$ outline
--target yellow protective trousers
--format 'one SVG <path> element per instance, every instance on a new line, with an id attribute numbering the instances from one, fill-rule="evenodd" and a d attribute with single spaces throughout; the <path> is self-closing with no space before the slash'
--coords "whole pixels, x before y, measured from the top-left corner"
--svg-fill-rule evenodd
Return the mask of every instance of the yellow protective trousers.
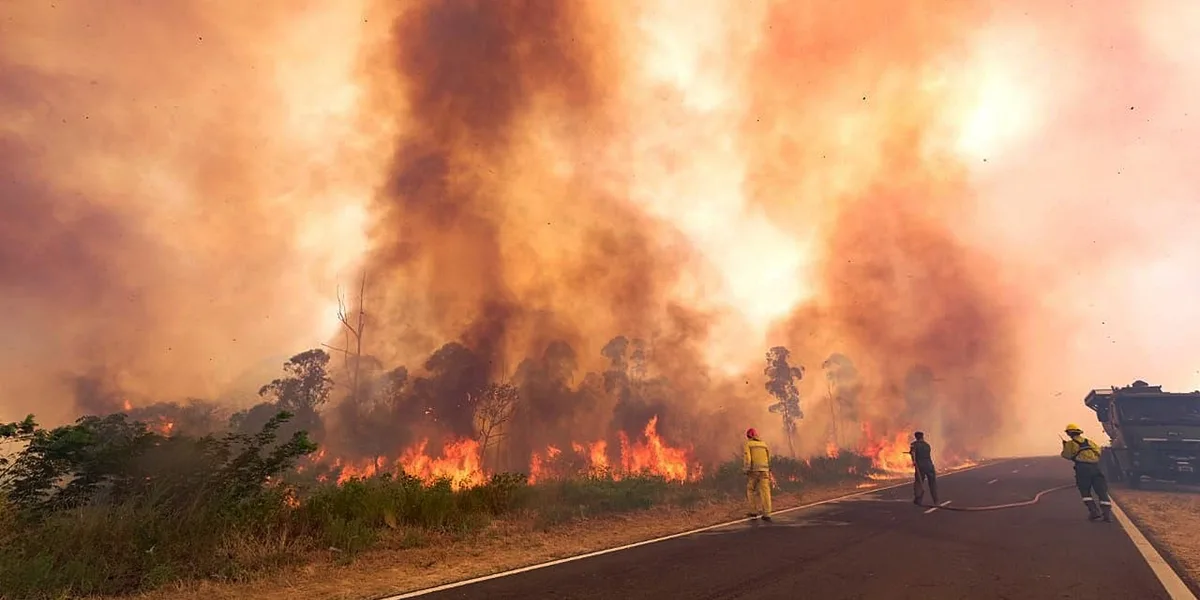
<path id="1" fill-rule="evenodd" d="M 747 474 L 747 499 L 751 512 L 770 517 L 772 510 L 770 473 L 766 471 L 753 471 Z"/>

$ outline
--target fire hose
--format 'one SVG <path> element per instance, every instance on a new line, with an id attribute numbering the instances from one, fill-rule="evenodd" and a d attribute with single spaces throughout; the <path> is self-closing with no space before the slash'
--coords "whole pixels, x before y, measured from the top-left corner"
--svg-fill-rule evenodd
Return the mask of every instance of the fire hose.
<path id="1" fill-rule="evenodd" d="M 1037 503 L 1042 496 L 1052 492 L 1075 488 L 1075 485 L 1068 484 L 1044 490 L 1039 492 L 1030 500 L 1019 502 L 988 506 L 962 506 L 954 507 L 947 505 L 930 505 L 922 503 L 919 506 L 930 508 L 936 508 L 940 510 L 967 512 L 997 510 L 1027 506 Z"/>

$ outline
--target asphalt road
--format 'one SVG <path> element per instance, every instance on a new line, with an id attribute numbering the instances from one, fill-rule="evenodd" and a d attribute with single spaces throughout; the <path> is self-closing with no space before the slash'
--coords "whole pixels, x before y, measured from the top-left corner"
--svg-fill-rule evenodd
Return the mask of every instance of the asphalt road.
<path id="1" fill-rule="evenodd" d="M 911 503 L 911 485 L 779 515 L 772 524 L 754 521 L 425 595 L 426 600 L 577 599 L 800 599 L 903 599 L 908 598 L 1021 599 L 1061 598 L 1165 600 L 1170 597 L 1118 523 L 1089 522 L 1076 490 L 1050 492 L 1032 506 L 985 512 L 928 511 Z M 941 501 L 954 506 L 986 506 L 1030 500 L 1037 492 L 1072 482 L 1071 465 L 1056 457 L 1004 461 L 939 478 Z"/>

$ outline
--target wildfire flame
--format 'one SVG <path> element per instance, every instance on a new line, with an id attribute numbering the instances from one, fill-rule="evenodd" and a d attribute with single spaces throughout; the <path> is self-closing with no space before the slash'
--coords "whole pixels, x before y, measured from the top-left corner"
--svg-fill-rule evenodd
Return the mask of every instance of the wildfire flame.
<path id="1" fill-rule="evenodd" d="M 433 459 L 424 452 L 429 440 L 425 440 L 402 455 L 399 464 L 405 473 L 429 481 L 445 478 L 449 478 L 456 487 L 471 487 L 483 484 L 486 480 L 483 470 L 479 443 L 471 439 L 466 439 L 444 445 L 441 458 Z"/>
<path id="2" fill-rule="evenodd" d="M 569 447 L 550 445 L 531 454 L 529 465 L 529 483 L 574 475 L 602 475 L 618 479 L 635 474 L 644 474 L 662 477 L 670 481 L 694 481 L 702 477 L 703 469 L 692 457 L 690 448 L 671 447 L 657 432 L 658 417 L 652 417 L 636 438 L 620 432 L 618 453 L 610 454 L 610 445 L 604 440 L 589 442 L 572 442 Z M 380 457 L 355 461 L 334 459 L 331 464 L 324 449 L 311 456 L 308 464 L 296 468 L 301 472 L 317 464 L 332 466 L 332 476 L 339 485 L 356 478 L 368 478 L 385 473 L 404 474 L 429 482 L 448 478 L 455 489 L 474 487 L 486 482 L 489 475 L 482 466 L 480 444 L 471 438 L 447 442 L 438 453 L 430 453 L 428 439 L 406 449 L 395 459 Z M 871 459 L 876 478 L 884 479 L 911 474 L 913 466 L 908 453 L 910 431 L 902 430 L 892 435 L 876 436 L 865 423 L 860 452 Z M 843 450 L 831 440 L 825 447 L 825 458 L 837 459 Z M 323 473 L 317 476 L 318 481 L 328 481 L 331 476 Z"/>
<path id="3" fill-rule="evenodd" d="M 399 458 L 390 462 L 383 456 L 352 463 L 336 459 L 332 465 L 338 472 L 336 482 L 340 485 L 352 479 L 363 479 L 386 473 L 397 475 L 402 473 L 429 483 L 447 478 L 454 489 L 463 489 L 481 485 L 487 480 L 482 467 L 480 447 L 477 441 L 470 439 L 452 441 L 444 445 L 439 457 L 435 458 L 427 454 L 428 438 L 402 452 Z M 326 455 L 321 451 L 314 458 L 314 462 L 321 462 Z M 318 476 L 318 481 L 326 481 L 326 477 Z"/>
<path id="4" fill-rule="evenodd" d="M 643 431 L 645 442 L 631 443 L 623 432 L 620 433 L 622 467 L 625 473 L 647 473 L 660 476 L 673 481 L 696 480 L 700 475 L 699 465 L 689 465 L 688 451 L 667 446 L 657 433 L 657 415 L 650 420 Z"/>
<path id="5" fill-rule="evenodd" d="M 607 442 L 602 440 L 593 443 L 585 448 L 582 444 L 573 444 L 573 450 L 578 454 L 586 456 L 591 470 L 597 472 L 609 472 L 610 468 L 607 453 Z"/>
<path id="6" fill-rule="evenodd" d="M 869 438 L 863 453 L 872 459 L 872 466 L 878 471 L 892 475 L 911 474 L 913 470 L 913 464 L 908 451 L 911 433 L 902 431 L 889 438 L 885 437 L 873 440 Z"/>
<path id="7" fill-rule="evenodd" d="M 618 479 L 631 474 L 645 474 L 662 477 L 670 481 L 693 481 L 702 476 L 702 468 L 690 458 L 690 450 L 670 446 L 657 434 L 657 416 L 650 419 L 642 432 L 642 438 L 632 442 L 623 432 L 619 434 L 620 443 L 618 469 L 614 469 L 610 463 L 607 441 L 601 440 L 589 444 L 572 443 L 572 456 L 564 456 L 559 448 L 549 445 L 544 452 L 535 452 L 531 458 L 530 471 L 530 482 L 546 479 L 554 475 L 562 475 L 563 462 L 583 467 L 572 470 L 594 475 L 602 474 Z"/>
<path id="8" fill-rule="evenodd" d="M 159 435 L 166 437 L 171 436 L 175 426 L 175 423 L 165 417 L 158 417 L 157 422 L 147 423 L 147 428 Z"/>
<path id="9" fill-rule="evenodd" d="M 873 468 L 882 474 L 873 477 L 880 478 L 890 478 L 897 475 L 912 475 L 914 467 L 909 450 L 909 445 L 912 438 L 912 430 L 904 429 L 891 436 L 875 436 L 869 424 L 864 423 L 862 428 L 865 441 L 862 453 L 871 458 Z M 940 469 L 960 469 L 975 465 L 973 461 L 956 457 L 943 455 L 939 461 L 934 457 Z"/>

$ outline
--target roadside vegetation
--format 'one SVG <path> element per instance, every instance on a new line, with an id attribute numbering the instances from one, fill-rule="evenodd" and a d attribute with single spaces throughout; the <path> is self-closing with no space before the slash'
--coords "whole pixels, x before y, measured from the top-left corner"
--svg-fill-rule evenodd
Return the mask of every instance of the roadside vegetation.
<path id="1" fill-rule="evenodd" d="M 545 529 L 578 520 L 663 506 L 682 507 L 744 495 L 740 459 L 721 465 L 702 480 L 680 483 L 646 474 L 597 474 L 530 484 L 523 473 L 500 473 L 478 486 L 456 490 L 448 480 L 425 481 L 405 475 L 353 479 L 340 484 L 320 483 L 297 474 L 295 464 L 317 449 L 303 430 L 281 435 L 292 415 L 280 411 L 253 434 L 235 433 L 202 437 L 160 435 L 123 414 L 84 418 L 71 425 L 45 431 L 31 420 L 0 426 L 0 439 L 22 448 L 0 463 L 0 598 L 53 598 L 134 593 L 185 580 L 239 581 L 291 564 L 322 558 L 347 561 L 372 548 L 419 547 L 440 536 L 471 536 L 497 520 L 524 518 Z M 781 492 L 864 477 L 869 473 L 870 459 L 851 454 L 808 461 L 777 459 L 773 468 Z"/>
<path id="2" fill-rule="evenodd" d="M 133 407 L 117 395 L 100 393 L 91 403 L 99 414 L 53 429 L 40 428 L 33 417 L 0 426 L 0 599 L 129 595 L 184 582 L 241 582 L 296 565 L 360 561 L 364 552 L 418 549 L 522 531 L 555 533 L 574 523 L 649 510 L 710 509 L 745 497 L 740 455 L 708 468 L 699 478 L 684 451 L 668 447 L 654 430 L 671 382 L 647 376 L 643 343 L 617 336 L 600 351 L 611 362 L 603 374 L 589 373 L 575 389 L 570 387 L 574 351 L 561 343 L 537 361 L 526 361 L 514 383 L 491 384 L 487 360 L 460 344 L 450 342 L 433 353 L 414 377 L 402 366 L 386 371 L 357 352 L 345 352 L 348 385 L 332 409 L 327 407 L 337 388 L 326 351 L 312 348 L 284 362 L 282 375 L 258 390 L 262 402 L 229 416 L 211 402 L 163 403 Z M 498 472 L 483 480 L 476 460 L 468 483 L 435 478 L 438 471 L 390 473 L 347 479 L 355 470 L 318 452 L 318 442 L 332 441 L 326 418 L 334 412 L 352 457 L 376 456 L 418 442 L 409 429 L 439 428 L 476 446 L 483 463 L 513 436 L 513 415 L 525 406 L 522 423 L 536 423 L 539 407 L 562 398 L 593 402 L 615 397 L 623 433 L 645 424 L 644 439 L 685 471 L 658 467 L 638 472 L 616 472 L 591 464 L 581 469 L 569 460 L 547 461 L 553 473 L 539 473 L 534 484 L 527 473 Z M 780 494 L 855 484 L 870 475 L 872 460 L 851 452 L 800 461 L 776 456 L 772 466 Z M 764 408 L 778 415 L 790 442 L 801 414 L 795 385 L 804 370 L 789 363 L 786 348 L 773 348 L 767 358 L 767 390 L 776 402 Z M 844 367 L 830 376 L 830 400 L 853 406 L 852 371 Z M 676 428 L 709 429 L 676 413 Z"/>

